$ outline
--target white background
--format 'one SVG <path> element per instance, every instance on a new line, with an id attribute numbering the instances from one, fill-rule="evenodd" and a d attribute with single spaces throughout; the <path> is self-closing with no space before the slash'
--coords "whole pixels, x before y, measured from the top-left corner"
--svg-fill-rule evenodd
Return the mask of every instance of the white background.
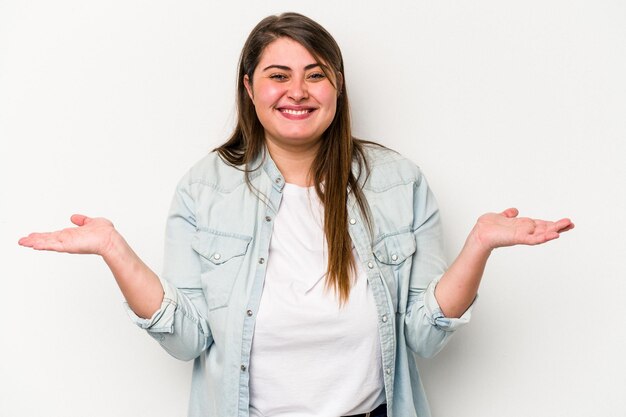
<path id="1" fill-rule="evenodd" d="M 255 23 L 268 14 L 294 9 L 323 23 L 343 47 L 356 136 L 378 141 L 405 154 L 424 169 L 441 205 L 449 259 L 453 259 L 478 215 L 516 205 L 524 215 L 548 218 L 572 217 L 577 229 L 542 247 L 497 249 L 488 267 L 471 324 L 459 332 L 440 356 L 420 363 L 434 417 L 539 416 L 626 416 L 626 246 L 625 242 L 626 128 L 626 3 L 620 0 L 438 1 L 363 2 L 338 0 L 309 2 L 263 1 L 213 2 L 201 1 L 22 1 L 0 0 L 0 294 L 0 416 L 183 416 L 186 412 L 191 365 L 169 357 L 154 341 L 129 322 L 121 305 L 121 295 L 103 262 L 95 257 L 36 252 L 17 246 L 18 238 L 28 233 L 66 227 L 73 212 L 110 218 L 145 261 L 157 271 L 161 268 L 164 221 L 175 184 L 191 164 L 227 138 L 233 124 L 236 61 L 245 38 Z"/>

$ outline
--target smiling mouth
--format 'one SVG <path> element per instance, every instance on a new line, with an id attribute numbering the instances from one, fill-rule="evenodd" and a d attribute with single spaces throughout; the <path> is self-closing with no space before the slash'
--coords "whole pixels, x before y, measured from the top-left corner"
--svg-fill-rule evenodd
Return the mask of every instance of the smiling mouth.
<path id="1" fill-rule="evenodd" d="M 278 110 L 281 111 L 279 112 L 286 114 L 299 116 L 300 115 L 304 115 L 312 112 L 314 110 L 312 109 L 299 109 L 301 110 L 289 109 L 282 108 Z"/>

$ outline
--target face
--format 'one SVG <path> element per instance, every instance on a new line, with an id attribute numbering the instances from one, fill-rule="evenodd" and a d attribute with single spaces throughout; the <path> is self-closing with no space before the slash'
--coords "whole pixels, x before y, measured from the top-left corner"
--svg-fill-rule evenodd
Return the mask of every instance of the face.
<path id="1" fill-rule="evenodd" d="M 251 80 L 245 75 L 244 82 L 248 93 L 254 104 L 257 115 L 264 129 L 268 146 L 279 146 L 285 150 L 292 151 L 316 149 L 323 133 L 331 123 L 336 113 L 337 91 L 333 85 L 337 85 L 336 81 L 331 82 L 313 56 L 300 44 L 288 38 L 279 38 L 268 45 L 263 52 Z"/>

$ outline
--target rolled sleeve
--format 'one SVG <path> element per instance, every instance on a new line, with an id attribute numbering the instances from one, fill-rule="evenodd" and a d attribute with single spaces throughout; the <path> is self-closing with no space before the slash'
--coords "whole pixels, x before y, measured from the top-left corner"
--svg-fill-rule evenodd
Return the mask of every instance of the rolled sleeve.
<path id="1" fill-rule="evenodd" d="M 416 182 L 413 197 L 413 211 L 414 215 L 412 229 L 415 237 L 416 249 L 410 264 L 410 273 L 404 331 L 408 348 L 420 356 L 425 358 L 434 357 L 447 343 L 455 331 L 470 321 L 471 307 L 459 318 L 450 318 L 445 316 L 435 296 L 435 288 L 448 268 L 443 249 L 443 235 L 438 207 L 434 196 L 430 190 L 424 176 L 420 173 Z"/>
<path id="2" fill-rule="evenodd" d="M 177 294 L 175 289 L 168 283 L 162 279 L 160 280 L 164 290 L 164 297 L 160 307 L 149 319 L 138 317 L 130 307 L 127 302 L 124 302 L 127 313 L 132 321 L 139 327 L 153 333 L 174 333 L 174 317 L 177 305 Z"/>
<path id="3" fill-rule="evenodd" d="M 203 299 L 201 291 L 185 289 L 178 289 L 162 280 L 165 291 L 164 299 L 159 309 L 148 319 L 138 317 L 127 304 L 127 312 L 133 322 L 139 327 L 146 330 L 170 355 L 182 360 L 190 360 L 195 358 L 212 344 L 213 340 L 210 330 L 205 318 L 199 314 L 197 304 L 201 304 Z"/>
<path id="4" fill-rule="evenodd" d="M 457 318 L 449 318 L 444 315 L 440 306 L 435 296 L 435 289 L 441 278 L 441 276 L 431 281 L 424 294 L 424 305 L 426 317 L 430 324 L 441 330 L 448 332 L 452 332 L 469 323 L 471 316 L 471 311 L 476 300 L 477 296 L 474 299 L 471 304 L 461 317 Z"/>
<path id="5" fill-rule="evenodd" d="M 207 306 L 201 283 L 201 268 L 199 256 L 192 248 L 191 243 L 196 232 L 194 199 L 188 174 L 179 183 L 173 199 L 166 227 L 164 267 L 160 279 L 164 292 L 164 297 L 160 307 L 150 318 L 140 318 L 126 305 L 128 315 L 137 326 L 145 330 L 169 353 L 178 359 L 187 360 L 196 358 L 213 343 L 212 334 L 207 319 Z"/>

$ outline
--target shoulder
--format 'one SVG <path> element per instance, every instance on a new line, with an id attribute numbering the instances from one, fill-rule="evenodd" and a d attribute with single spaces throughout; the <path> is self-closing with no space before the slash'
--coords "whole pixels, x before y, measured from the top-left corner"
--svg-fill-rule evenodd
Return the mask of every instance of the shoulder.
<path id="1" fill-rule="evenodd" d="M 245 184 L 245 168 L 234 166 L 229 164 L 221 158 L 217 152 L 211 151 L 191 167 L 185 176 L 182 181 L 188 186 L 192 186 L 196 185 L 208 187 L 219 192 L 229 192 L 242 185 Z"/>
<path id="2" fill-rule="evenodd" d="M 420 168 L 413 162 L 399 153 L 391 149 L 372 144 L 364 144 L 363 148 L 365 157 L 369 167 L 369 174 L 364 184 L 364 189 L 375 191 L 381 191 L 398 186 L 412 183 L 416 185 L 420 184 L 423 178 L 423 174 Z"/>

